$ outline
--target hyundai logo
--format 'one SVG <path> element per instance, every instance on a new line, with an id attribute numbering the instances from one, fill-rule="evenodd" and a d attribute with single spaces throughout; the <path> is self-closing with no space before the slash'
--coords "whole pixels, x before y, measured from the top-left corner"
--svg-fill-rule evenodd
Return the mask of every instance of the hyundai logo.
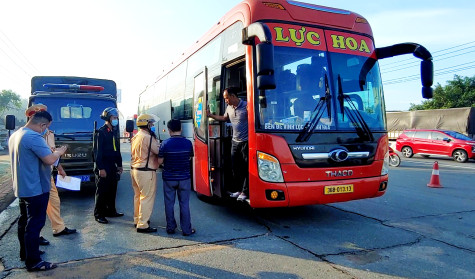
<path id="1" fill-rule="evenodd" d="M 346 150 L 342 149 L 336 149 L 329 152 L 329 158 L 336 162 L 342 162 L 348 159 L 348 153 Z"/>

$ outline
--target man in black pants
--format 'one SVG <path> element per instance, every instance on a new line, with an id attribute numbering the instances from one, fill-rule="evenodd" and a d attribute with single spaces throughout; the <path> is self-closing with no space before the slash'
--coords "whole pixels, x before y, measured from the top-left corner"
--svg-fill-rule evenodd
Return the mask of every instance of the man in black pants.
<path id="1" fill-rule="evenodd" d="M 230 196 L 240 201 L 243 201 L 247 199 L 249 195 L 248 160 L 248 129 L 247 106 L 247 102 L 240 99 L 237 95 L 239 89 L 234 87 L 229 87 L 223 91 L 223 97 L 227 105 L 226 111 L 223 116 L 211 114 L 209 110 L 207 110 L 207 116 L 219 121 L 230 121 L 233 129 L 232 148 L 231 152 L 233 176 L 236 184 L 236 192 L 230 194 Z"/>
<path id="2" fill-rule="evenodd" d="M 20 216 L 18 223 L 18 237 L 20 244 L 20 256 L 21 260 L 25 260 L 25 264 L 28 271 L 40 271 L 54 269 L 56 265 L 42 260 L 40 255 L 39 244 L 40 232 L 45 223 L 46 217 L 46 212 L 51 184 L 50 185 L 51 166 L 67 151 L 65 146 L 57 148 L 53 153 L 43 137 L 52 121 L 51 115 L 46 111 L 39 111 L 33 115 L 25 126 L 13 133 L 9 139 L 9 155 L 11 162 L 11 169 L 14 195 L 19 198 Z"/>
<path id="3" fill-rule="evenodd" d="M 104 110 L 100 118 L 105 120 L 105 124 L 98 130 L 96 141 L 96 154 L 95 163 L 96 183 L 95 206 L 94 212 L 95 220 L 100 223 L 107 224 L 108 220 L 104 217 L 120 217 L 125 214 L 117 212 L 115 203 L 118 181 L 123 170 L 122 165 L 122 159 L 120 151 L 120 141 L 118 135 L 118 109 L 110 107 Z"/>

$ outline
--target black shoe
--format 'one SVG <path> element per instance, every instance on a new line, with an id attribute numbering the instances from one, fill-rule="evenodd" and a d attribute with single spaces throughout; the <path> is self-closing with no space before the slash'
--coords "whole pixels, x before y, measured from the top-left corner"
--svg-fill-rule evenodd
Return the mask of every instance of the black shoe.
<path id="1" fill-rule="evenodd" d="M 183 231 L 183 236 L 189 236 L 197 232 L 196 231 L 195 229 L 192 229 L 190 233 L 184 233 Z"/>
<path id="2" fill-rule="evenodd" d="M 150 225 L 150 220 L 149 221 L 148 219 L 147 224 Z M 137 226 L 137 224 L 134 224 L 135 229 Z"/>
<path id="3" fill-rule="evenodd" d="M 116 212 L 115 213 L 107 214 L 106 217 L 120 217 L 124 216 L 124 213 Z"/>
<path id="4" fill-rule="evenodd" d="M 172 229 L 168 229 L 166 230 L 167 234 L 172 235 L 170 234 L 175 234 L 175 229 L 171 230 Z"/>
<path id="5" fill-rule="evenodd" d="M 157 232 L 157 228 L 147 227 L 149 228 L 137 228 L 137 232 L 140 233 L 150 233 Z"/>
<path id="6" fill-rule="evenodd" d="M 105 224 L 109 223 L 108 222 L 108 220 L 104 217 L 96 217 L 95 220 L 100 223 Z"/>
<path id="7" fill-rule="evenodd" d="M 49 241 L 44 238 L 45 237 L 40 236 L 39 241 L 39 245 L 44 246 L 49 245 L 50 243 Z"/>
<path id="8" fill-rule="evenodd" d="M 73 234 L 77 232 L 76 229 L 70 229 L 66 227 L 65 228 L 65 229 L 58 233 L 52 235 L 55 237 L 61 236 L 62 235 L 66 235 Z"/>

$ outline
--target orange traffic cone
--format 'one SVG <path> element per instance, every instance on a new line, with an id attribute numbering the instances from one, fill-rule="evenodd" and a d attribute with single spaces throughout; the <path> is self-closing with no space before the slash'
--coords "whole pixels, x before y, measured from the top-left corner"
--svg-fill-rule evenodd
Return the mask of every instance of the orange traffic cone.
<path id="1" fill-rule="evenodd" d="M 439 170 L 438 163 L 439 162 L 435 161 L 433 167 L 432 175 L 430 180 L 429 184 L 427 184 L 428 187 L 435 188 L 442 188 L 442 185 L 440 184 L 439 177 Z"/>

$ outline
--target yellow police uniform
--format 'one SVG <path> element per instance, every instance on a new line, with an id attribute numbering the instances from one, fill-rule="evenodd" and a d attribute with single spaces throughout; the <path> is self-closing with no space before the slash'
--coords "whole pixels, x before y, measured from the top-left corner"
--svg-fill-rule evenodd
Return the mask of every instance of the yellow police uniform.
<path id="1" fill-rule="evenodd" d="M 131 145 L 131 173 L 132 185 L 134 192 L 134 224 L 136 224 L 137 229 L 145 229 L 149 227 L 148 222 L 152 213 L 156 194 L 156 171 L 158 168 L 158 140 L 151 136 L 151 134 L 145 129 L 140 128 L 137 134 L 132 138 Z"/>
<path id="2" fill-rule="evenodd" d="M 61 217 L 60 212 L 60 200 L 57 189 L 55 185 L 54 177 L 52 175 L 51 180 L 51 186 L 49 199 L 47 209 L 47 215 L 50 220 L 52 229 L 54 234 L 60 233 L 66 228 L 64 221 Z M 45 136 L 46 141 L 49 147 L 53 150 L 55 149 L 55 144 L 54 135 L 52 131 L 48 131 Z"/>

